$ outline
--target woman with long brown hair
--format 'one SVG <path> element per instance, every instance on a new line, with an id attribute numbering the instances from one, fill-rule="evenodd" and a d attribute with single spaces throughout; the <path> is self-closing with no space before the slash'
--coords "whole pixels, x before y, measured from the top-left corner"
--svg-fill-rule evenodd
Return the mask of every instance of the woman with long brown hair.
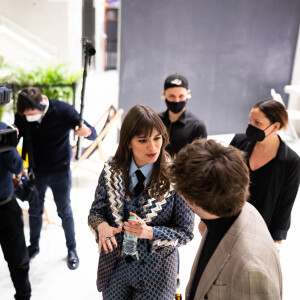
<path id="1" fill-rule="evenodd" d="M 141 105 L 136 105 L 127 113 L 121 128 L 119 145 L 115 155 L 105 163 L 95 194 L 95 198 L 90 211 L 88 222 L 95 235 L 100 253 L 98 270 L 97 283 L 98 290 L 103 292 L 103 299 L 173 299 L 176 291 L 176 277 L 177 263 L 176 248 L 189 242 L 193 237 L 194 214 L 182 198 L 175 192 L 169 179 L 169 167 L 170 159 L 165 150 L 168 140 L 168 134 L 160 118 L 151 108 Z M 130 256 L 125 254 L 122 245 L 123 234 L 122 229 L 129 235 L 138 237 L 136 252 Z M 136 219 L 128 218 L 135 215 Z"/>

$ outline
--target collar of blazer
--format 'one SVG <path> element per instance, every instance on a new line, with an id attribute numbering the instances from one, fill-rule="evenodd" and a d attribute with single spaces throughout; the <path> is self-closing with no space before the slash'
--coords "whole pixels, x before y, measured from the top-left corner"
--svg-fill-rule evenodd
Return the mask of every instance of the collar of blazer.
<path id="1" fill-rule="evenodd" d="M 237 135 L 238 145 L 239 143 L 238 148 L 239 149 L 245 152 L 246 152 L 247 156 L 248 160 L 252 152 L 256 142 L 249 141 L 247 138 L 245 134 L 239 134 Z M 280 140 L 280 145 L 278 149 L 277 158 L 280 162 L 285 162 L 287 158 L 288 151 L 288 147 L 284 141 L 283 142 L 281 138 L 278 134 L 278 136 Z"/>
<path id="2" fill-rule="evenodd" d="M 121 173 L 115 174 L 114 173 L 112 177 L 112 168 L 110 162 L 111 161 L 109 161 L 104 164 L 105 177 L 105 181 L 107 185 L 107 190 L 108 200 L 110 204 L 111 211 L 115 222 L 118 226 L 123 227 L 124 212 L 125 192 L 124 187 L 123 189 L 124 184 L 124 180 L 122 175 Z"/>
<path id="3" fill-rule="evenodd" d="M 107 184 L 108 188 L 108 199 L 114 220 L 117 225 L 123 227 L 124 217 L 124 211 L 125 201 L 130 201 L 129 196 L 125 196 L 124 181 L 124 176 L 120 173 L 115 174 L 112 176 L 112 168 L 109 161 L 104 164 L 105 180 Z M 157 214 L 167 202 L 165 198 L 161 201 L 158 201 L 154 198 L 148 198 L 147 196 L 143 196 L 147 202 L 144 206 L 144 210 L 146 217 L 144 221 L 149 224 L 158 214 Z M 170 194 L 170 193 L 175 187 L 171 186 L 170 190 L 165 196 L 166 199 Z"/>
<path id="4" fill-rule="evenodd" d="M 213 284 L 215 282 L 224 266 L 230 258 L 232 249 L 237 239 L 241 233 L 248 229 L 248 223 L 251 222 L 251 216 L 254 210 L 252 205 L 245 203 L 245 206 L 236 220 L 229 229 L 223 238 L 220 242 L 214 253 L 208 263 L 202 275 L 200 282 L 197 287 L 195 299 L 203 299 Z M 199 259 L 207 236 L 207 229 L 202 238 L 200 246 L 198 251 L 192 268 L 191 273 L 190 279 L 187 288 L 187 295 L 190 291 L 197 268 Z"/>

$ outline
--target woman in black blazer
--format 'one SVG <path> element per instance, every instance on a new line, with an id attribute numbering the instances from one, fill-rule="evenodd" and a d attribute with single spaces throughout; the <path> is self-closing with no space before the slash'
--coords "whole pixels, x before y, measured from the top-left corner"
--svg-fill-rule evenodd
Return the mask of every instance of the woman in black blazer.
<path id="1" fill-rule="evenodd" d="M 246 158 L 250 173 L 250 177 L 251 181 L 249 202 L 254 205 L 263 217 L 269 229 L 270 233 L 278 248 L 278 250 L 282 240 L 286 239 L 287 233 L 290 226 L 291 212 L 298 190 L 300 178 L 300 159 L 298 155 L 282 141 L 277 133 L 279 129 L 285 129 L 288 123 L 288 115 L 284 106 L 280 103 L 274 100 L 264 100 L 255 104 L 251 110 L 249 117 L 249 124 L 245 134 L 236 134 L 230 144 L 246 153 Z"/>

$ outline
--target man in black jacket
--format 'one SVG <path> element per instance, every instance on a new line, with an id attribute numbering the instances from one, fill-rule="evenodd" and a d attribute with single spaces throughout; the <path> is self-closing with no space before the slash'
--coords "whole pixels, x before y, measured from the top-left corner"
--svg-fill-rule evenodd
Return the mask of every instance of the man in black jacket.
<path id="1" fill-rule="evenodd" d="M 159 115 L 167 129 L 169 134 L 169 140 L 170 142 L 166 149 L 171 156 L 173 156 L 179 152 L 182 148 L 193 141 L 198 138 L 207 138 L 207 130 L 205 124 L 190 112 L 186 110 L 186 106 L 187 102 L 191 97 L 190 91 L 188 87 L 188 81 L 186 77 L 177 73 L 169 75 L 165 80 L 164 85 L 164 90 L 162 96 L 165 100 L 167 110 L 159 114 Z M 178 256 L 178 266 L 177 283 L 179 286 L 179 253 Z"/>
<path id="2" fill-rule="evenodd" d="M 16 174 L 19 178 L 23 169 L 23 162 L 16 149 L 15 149 L 3 152 L 0 152 L 0 243 L 4 257 L 7 262 L 12 280 L 16 291 L 15 299 L 30 299 L 31 294 L 31 290 L 28 273 L 29 273 L 29 259 L 24 236 L 23 226 L 22 211 L 18 204 L 14 195 L 14 189 L 13 185 L 12 174 Z M 0 122 L 0 130 L 5 130 L 8 126 L 4 123 Z"/>
<path id="3" fill-rule="evenodd" d="M 33 168 L 36 180 L 36 186 L 38 193 L 38 199 L 31 204 L 29 209 L 30 243 L 28 250 L 30 259 L 39 254 L 39 242 L 42 225 L 42 218 L 46 188 L 51 188 L 57 208 L 58 214 L 62 221 L 62 226 L 64 230 L 68 252 L 68 256 L 67 265 L 72 270 L 78 268 L 79 260 L 76 249 L 75 233 L 73 216 L 70 204 L 71 175 L 70 162 L 72 153 L 69 138 L 71 129 L 75 129 L 75 134 L 81 137 L 85 137 L 93 141 L 97 136 L 95 129 L 86 122 L 79 129 L 79 115 L 73 106 L 61 101 L 49 99 L 45 96 L 41 94 L 38 88 L 26 88 L 19 93 L 17 103 L 17 113 L 15 116 L 15 124 L 19 130 L 19 136 L 24 136 L 24 146 L 27 151 L 32 154 L 34 164 Z"/>
<path id="4" fill-rule="evenodd" d="M 165 79 L 164 86 L 164 90 L 162 96 L 165 100 L 167 110 L 159 114 L 160 117 L 168 130 L 170 142 L 166 149 L 172 156 L 178 153 L 181 148 L 192 142 L 197 138 L 207 138 L 207 130 L 205 124 L 194 115 L 186 109 L 186 105 L 191 97 L 190 91 L 188 88 L 188 82 L 185 76 L 178 74 L 172 74 Z"/>

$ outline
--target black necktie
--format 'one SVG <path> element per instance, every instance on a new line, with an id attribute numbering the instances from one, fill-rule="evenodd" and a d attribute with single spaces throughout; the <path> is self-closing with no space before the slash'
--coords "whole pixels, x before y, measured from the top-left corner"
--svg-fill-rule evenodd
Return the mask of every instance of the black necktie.
<path id="1" fill-rule="evenodd" d="M 141 194 L 141 193 L 144 189 L 144 183 L 145 177 L 141 171 L 140 170 L 136 170 L 135 172 L 138 180 L 138 182 L 134 188 L 134 192 L 135 196 L 137 196 Z"/>

